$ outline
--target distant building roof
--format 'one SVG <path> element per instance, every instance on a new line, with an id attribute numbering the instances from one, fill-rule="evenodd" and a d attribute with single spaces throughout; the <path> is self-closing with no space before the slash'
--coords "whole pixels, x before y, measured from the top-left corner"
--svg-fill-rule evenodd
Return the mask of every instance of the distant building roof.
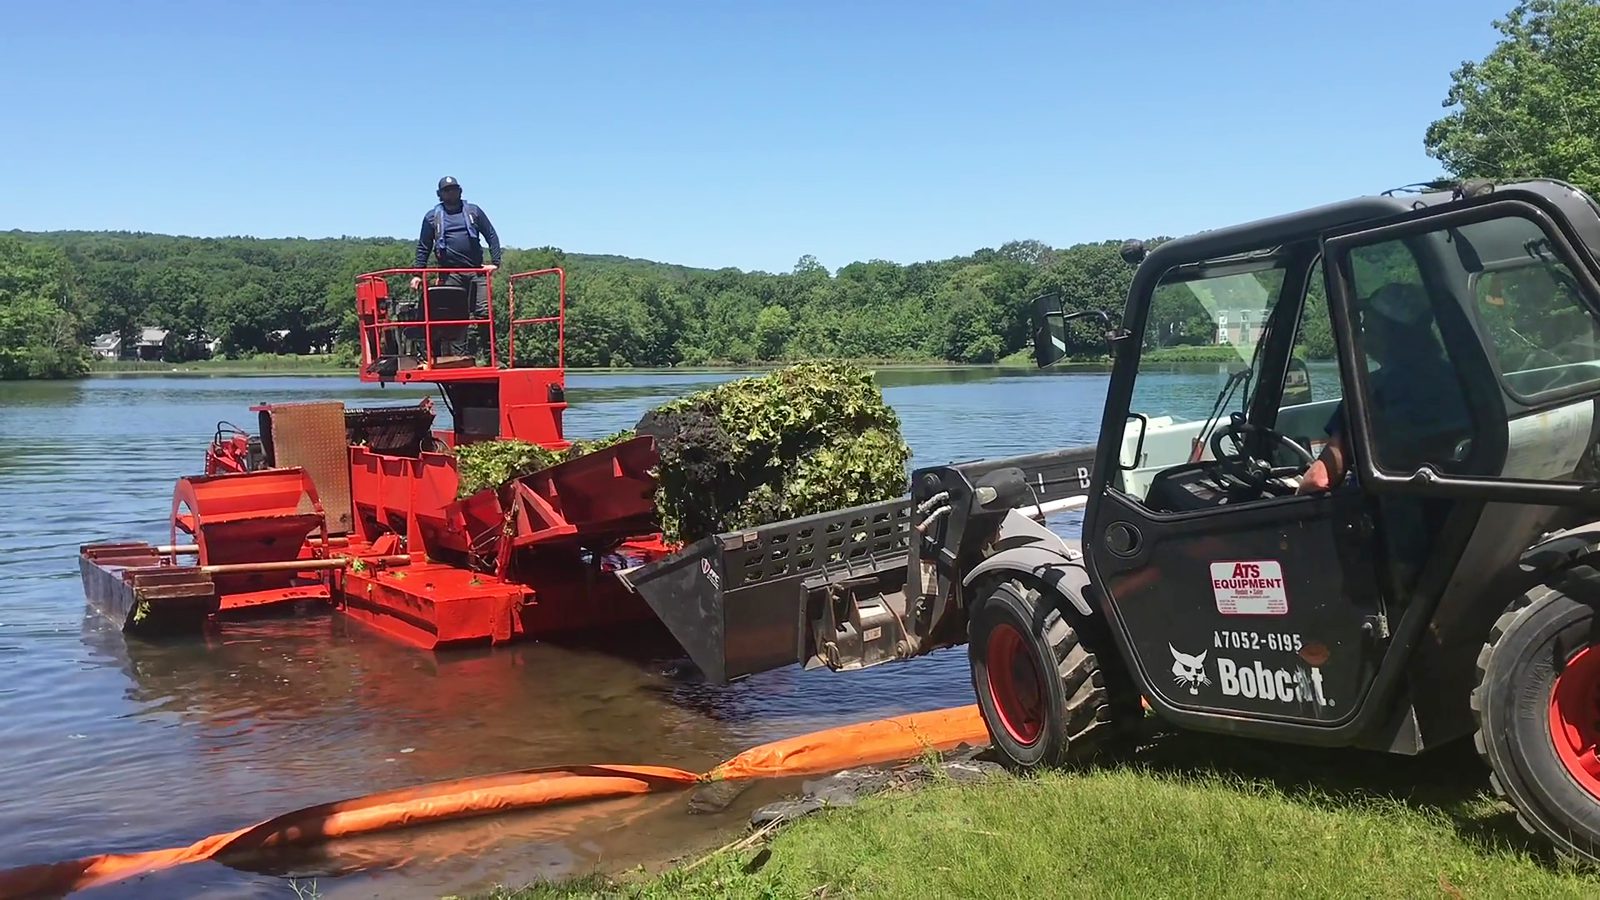
<path id="1" fill-rule="evenodd" d="M 140 343 L 144 345 L 151 345 L 164 344 L 168 334 L 168 330 L 160 328 L 146 327 L 141 330 L 140 339 Z"/>

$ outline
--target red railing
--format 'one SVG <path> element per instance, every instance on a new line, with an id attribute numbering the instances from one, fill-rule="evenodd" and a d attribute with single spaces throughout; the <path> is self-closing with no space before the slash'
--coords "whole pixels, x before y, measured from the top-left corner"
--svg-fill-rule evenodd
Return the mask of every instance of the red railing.
<path id="1" fill-rule="evenodd" d="M 508 347 L 508 367 L 516 368 L 516 330 L 519 325 L 555 324 L 557 328 L 557 354 L 556 369 L 564 368 L 564 349 L 565 273 L 563 268 L 556 267 L 518 273 L 509 276 L 508 283 L 509 304 Z M 556 315 L 518 319 L 516 312 L 516 284 L 520 280 L 552 275 L 558 275 L 558 307 Z"/>
<path id="2" fill-rule="evenodd" d="M 378 357 L 390 354 L 379 353 L 385 329 L 423 329 L 423 364 L 431 368 L 436 359 L 433 328 L 486 326 L 490 367 L 498 367 L 493 310 L 493 279 L 486 267 L 474 268 L 393 268 L 357 275 L 357 308 L 361 337 L 363 373 Z M 432 314 L 429 290 L 432 276 L 463 274 L 483 276 L 482 287 L 484 294 L 482 301 L 489 314 L 484 318 L 471 317 L 471 292 L 468 296 L 468 318 L 436 319 Z M 393 319 L 394 300 L 390 297 L 387 278 L 404 276 L 421 277 L 421 319 Z M 397 333 L 394 342 L 395 355 L 399 355 L 402 339 Z"/>

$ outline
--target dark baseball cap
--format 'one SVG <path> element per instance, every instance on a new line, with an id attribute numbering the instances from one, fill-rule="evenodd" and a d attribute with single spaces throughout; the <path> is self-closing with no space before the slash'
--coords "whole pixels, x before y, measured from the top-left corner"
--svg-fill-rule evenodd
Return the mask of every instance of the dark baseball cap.
<path id="1" fill-rule="evenodd" d="M 1387 284 L 1374 291 L 1363 300 L 1358 302 L 1358 309 L 1362 312 L 1373 312 L 1401 325 L 1412 326 L 1426 323 L 1432 313 L 1427 290 L 1420 285 L 1407 282 L 1396 282 Z"/>
<path id="2" fill-rule="evenodd" d="M 456 178 L 452 176 L 445 176 L 439 180 L 436 191 L 441 191 L 453 187 L 459 189 L 460 185 Z"/>

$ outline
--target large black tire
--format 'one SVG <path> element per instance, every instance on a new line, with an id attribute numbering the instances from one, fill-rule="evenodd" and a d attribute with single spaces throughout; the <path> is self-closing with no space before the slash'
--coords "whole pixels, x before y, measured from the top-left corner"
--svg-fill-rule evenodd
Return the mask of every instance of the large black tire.
<path id="1" fill-rule="evenodd" d="M 1477 662 L 1478 679 L 1470 702 L 1478 727 L 1474 744 L 1491 771 L 1491 783 L 1497 794 L 1516 808 L 1522 826 L 1548 840 L 1564 856 L 1592 864 L 1600 862 L 1600 758 L 1594 755 L 1593 740 L 1600 735 L 1600 638 L 1593 608 L 1551 588 L 1541 586 L 1518 600 L 1496 622 Z"/>
<path id="2" fill-rule="evenodd" d="M 975 605 L 969 617 L 969 656 L 975 693 L 995 751 L 1012 767 L 1024 770 L 1078 764 L 1115 757 L 1131 749 L 1142 712 L 1138 694 L 1103 626 L 1097 629 L 1073 609 L 1022 580 L 1000 581 Z"/>

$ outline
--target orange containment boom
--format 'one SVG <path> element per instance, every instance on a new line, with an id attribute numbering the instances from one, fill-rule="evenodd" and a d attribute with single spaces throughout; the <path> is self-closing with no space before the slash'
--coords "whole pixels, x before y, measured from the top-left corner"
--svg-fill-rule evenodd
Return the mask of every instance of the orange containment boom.
<path id="1" fill-rule="evenodd" d="M 849 725 L 771 742 L 745 751 L 712 769 L 704 778 L 711 781 L 814 775 L 862 765 L 889 762 L 908 758 L 929 750 L 944 752 L 961 746 L 987 744 L 988 736 L 977 706 L 971 705 Z"/>
<path id="2" fill-rule="evenodd" d="M 0 871 L 0 898 L 63 894 L 243 851 L 328 842 L 336 839 L 439 822 L 556 805 L 688 788 L 709 781 L 808 775 L 911 758 L 925 752 L 986 743 L 988 735 L 976 705 L 849 725 L 753 747 L 702 775 L 671 767 L 608 765 L 537 768 L 461 779 L 384 792 L 301 809 L 231 832 L 209 836 L 185 847 L 124 854 L 108 854 Z"/>

